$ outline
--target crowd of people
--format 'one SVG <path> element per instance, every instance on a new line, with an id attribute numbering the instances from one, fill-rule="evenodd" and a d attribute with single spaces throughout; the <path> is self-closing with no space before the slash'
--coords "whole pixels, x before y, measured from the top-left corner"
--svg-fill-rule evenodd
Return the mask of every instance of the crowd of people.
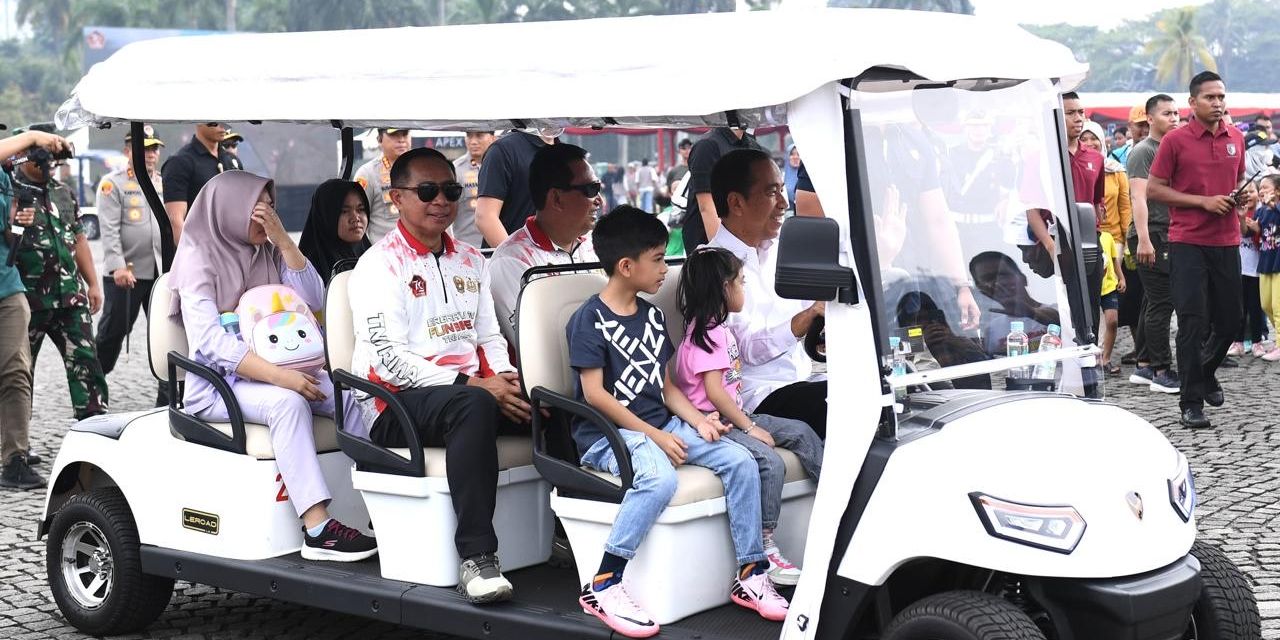
<path id="1" fill-rule="evenodd" d="M 162 142 L 147 128 L 143 168 L 129 166 L 98 185 L 105 271 L 99 279 L 72 200 L 46 161 L 17 159 L 11 175 L 0 172 L 0 203 L 14 266 L 0 267 L 0 426 L 3 427 L 3 485 L 28 489 L 44 486 L 28 443 L 32 367 L 44 334 L 63 354 L 77 419 L 109 409 L 106 382 L 139 309 L 182 320 L 193 359 L 227 377 L 245 420 L 267 425 L 288 494 L 301 523 L 304 558 L 354 561 L 377 553 L 376 539 L 337 520 L 327 510 L 332 499 L 315 455 L 312 415 L 332 416 L 343 401 L 344 424 L 339 427 L 384 447 L 405 447 L 405 426 L 415 429 L 424 445 L 446 448 L 447 474 L 458 523 L 459 592 L 476 603 L 505 600 L 513 593 L 497 559 L 493 520 L 498 465 L 495 437 L 527 432 L 531 415 L 510 345 L 514 343 L 520 281 L 529 267 L 600 262 L 609 282 L 566 326 L 578 399 L 620 427 L 635 472 L 592 580 L 581 588 L 580 604 L 610 627 L 628 637 L 651 637 L 659 626 L 629 597 L 621 581 L 629 562 L 675 491 L 675 469 L 684 463 L 705 466 L 723 479 L 733 551 L 739 565 L 729 599 L 771 620 L 783 620 L 788 603 L 772 586 L 796 584 L 800 573 L 772 536 L 779 520 L 784 467 L 774 447 L 788 447 L 815 480 L 820 473 L 826 431 L 826 381 L 810 378 L 801 341 L 824 314 L 824 303 L 780 299 L 773 290 L 774 247 L 785 215 L 823 215 L 809 176 L 793 146 L 779 166 L 747 131 L 719 128 L 679 146 L 682 162 L 662 176 L 646 160 L 597 176 L 584 149 L 559 141 L 559 130 L 466 133 L 467 152 L 452 162 L 437 150 L 412 147 L 408 130 L 377 130 L 380 154 L 356 170 L 355 180 L 328 180 L 315 191 L 304 231 L 295 244 L 276 213 L 273 181 L 240 170 L 234 147 L 241 139 L 219 123 L 199 123 L 190 141 L 157 170 Z M 1085 117 L 1085 107 L 1072 92 L 1062 102 L 1075 198 L 1095 205 L 1101 257 L 1081 270 L 1087 275 L 1093 326 L 1100 327 L 1107 373 L 1120 372 L 1111 359 L 1119 326 L 1131 326 L 1136 345 L 1131 378 L 1157 391 L 1179 393 L 1183 421 L 1189 428 L 1210 426 L 1201 407 L 1224 403 L 1216 371 L 1227 356 L 1247 353 L 1275 361 L 1280 351 L 1266 339 L 1280 317 L 1280 179 L 1272 156 L 1261 158 L 1258 175 L 1244 177 L 1257 148 L 1273 152 L 1269 121 L 1259 117 L 1245 136 L 1225 118 L 1225 85 L 1215 73 L 1198 74 L 1189 87 L 1192 119 L 1181 125 L 1175 100 L 1163 93 L 1134 108 L 1128 127 L 1113 138 Z M 401 426 L 384 401 L 359 392 L 337 399 L 328 373 L 278 364 L 230 327 L 224 318 L 249 291 L 263 285 L 287 286 L 310 309 L 321 309 L 333 275 L 348 269 L 356 337 L 352 371 L 391 391 L 415 424 Z M 982 311 L 976 297 L 1057 323 L 1057 312 L 1025 297 L 1025 281 L 1014 258 L 999 252 L 983 252 L 966 265 L 965 224 L 988 224 L 981 195 L 940 183 L 888 190 L 894 205 L 877 211 L 877 223 L 891 229 L 892 217 L 909 196 L 929 223 L 925 225 L 962 328 L 975 328 Z M 657 195 L 681 193 L 686 211 L 675 224 L 687 258 L 678 284 L 684 336 L 667 335 L 662 311 L 638 295 L 656 292 L 668 273 L 670 228 L 655 214 Z M 159 271 L 159 227 L 134 172 L 145 169 L 162 200 L 177 245 L 169 280 L 171 309 L 147 309 Z M 619 476 L 619 463 L 606 436 L 590 420 L 572 423 L 577 463 Z M 181 405 L 195 417 L 226 421 L 230 409 L 212 386 L 199 377 L 188 378 Z M 867 169 L 875 180 L 880 173 L 932 156 L 923 136 L 883 137 L 887 164 Z M 57 155 L 69 149 L 64 138 L 34 129 L 0 142 L 0 157 L 16 157 L 35 148 Z M 1028 241 L 1060 256 L 1050 221 L 1027 214 Z M 927 295 L 896 311 L 928 326 L 942 311 Z M 1010 273 L 1023 277 L 1017 301 L 991 284 Z M 969 156 L 978 167 L 993 162 L 976 136 Z M 1177 313 L 1177 373 L 1170 347 L 1170 314 Z M 930 324 L 931 336 L 955 337 L 945 320 Z M 90 316 L 106 305 L 94 340 Z M 987 123 L 981 112 L 966 122 L 978 131 Z"/>
<path id="2" fill-rule="evenodd" d="M 1201 72 L 1189 84 L 1189 118 L 1183 123 L 1178 102 L 1168 94 L 1156 94 L 1130 111 L 1129 125 L 1108 138 L 1098 124 L 1084 119 L 1083 105 L 1073 93 L 1063 96 L 1077 201 L 1094 203 L 1098 211 L 1100 245 L 1106 258 L 1098 291 L 1103 312 L 1102 339 L 1104 367 L 1109 375 L 1120 375 L 1122 363 L 1136 365 L 1128 380 L 1157 392 L 1178 395 L 1182 425 L 1192 428 L 1210 428 L 1203 405 L 1221 406 L 1226 402 L 1218 378 L 1219 368 L 1239 366 L 1232 358 L 1248 355 L 1270 361 L 1280 360 L 1280 350 L 1268 336 L 1268 318 L 1274 332 L 1276 317 L 1270 274 L 1277 270 L 1276 207 L 1278 157 L 1269 116 L 1259 114 L 1252 123 L 1234 125 L 1227 110 L 1224 79 L 1212 72 Z M 1111 351 L 1119 325 L 1130 327 L 1136 349 L 1116 362 Z M 1177 317 L 1176 350 L 1171 348 L 1172 318 Z"/>
<path id="3" fill-rule="evenodd" d="M 521 276 L 531 266 L 600 261 L 610 282 L 581 308 L 567 327 L 580 398 L 614 420 L 623 431 L 636 472 L 593 580 L 580 593 L 581 606 L 624 635 L 646 637 L 659 629 L 621 585 L 626 566 L 675 491 L 675 467 L 693 463 L 713 470 L 725 482 L 732 543 L 739 565 L 728 598 L 772 621 L 785 618 L 787 603 L 772 585 L 794 585 L 800 574 L 776 543 L 785 466 L 773 446 L 792 449 L 811 478 L 820 474 L 825 423 L 825 382 L 811 382 L 797 365 L 801 341 L 824 306 L 779 300 L 772 291 L 768 256 L 789 202 L 782 172 L 750 137 L 716 129 L 728 146 L 684 144 L 692 196 L 716 215 L 710 246 L 693 250 L 680 278 L 680 305 L 690 328 L 685 336 L 666 336 L 662 312 L 637 295 L 655 291 L 667 273 L 668 228 L 654 213 L 654 197 L 686 176 L 671 170 L 664 184 L 646 161 L 635 165 L 635 196 L 604 214 L 605 190 L 582 148 L 557 141 L 557 132 L 468 133 L 468 152 L 453 162 L 432 148 L 410 149 L 408 130 L 379 129 L 380 153 L 348 180 L 332 179 L 317 187 L 302 236 L 296 244 L 276 214 L 274 182 L 238 169 L 226 141 L 237 143 L 220 123 L 197 124 L 190 142 L 161 165 L 162 141 L 145 128 L 144 163 L 178 243 L 167 283 L 174 295 L 170 309 L 146 308 L 159 274 L 160 231 L 133 166 L 105 176 L 98 187 L 105 270 L 99 281 L 70 193 L 49 174 L 50 163 L 17 162 L 14 178 L 37 187 L 34 201 L 9 188 L 0 195 L 11 212 L 6 238 L 31 236 L 14 244 L 17 266 L 2 271 L 4 331 L 28 333 L 31 340 L 7 341 L 3 369 L 4 485 L 23 489 L 43 486 L 27 437 L 34 352 L 46 332 L 64 352 L 77 419 L 108 411 L 105 377 L 140 310 L 180 319 L 194 360 L 224 376 L 245 420 L 268 425 L 276 460 L 303 530 L 303 558 L 354 562 L 377 553 L 376 538 L 329 515 L 331 496 L 314 451 L 312 416 L 332 416 L 343 401 L 344 431 L 386 447 L 404 446 L 404 430 L 382 400 L 355 392 L 339 399 L 325 370 L 290 368 L 225 319 L 254 288 L 284 286 L 309 309 L 320 310 L 332 275 L 348 269 L 356 338 L 352 369 L 395 393 L 425 445 L 444 447 L 455 510 L 460 592 L 477 604 L 507 599 L 513 588 L 501 573 L 492 521 L 496 495 L 498 433 L 527 434 L 530 412 L 511 353 Z M 225 421 L 232 411 L 210 383 L 194 376 L 182 387 L 182 409 L 203 420 Z M 603 435 L 588 421 L 572 425 L 580 464 L 618 475 L 618 462 Z M 34 146 L 58 154 L 70 148 L 64 139 L 45 131 L 29 131 L 6 141 L 0 152 L 10 157 Z M 96 342 L 89 321 L 106 300 Z"/>

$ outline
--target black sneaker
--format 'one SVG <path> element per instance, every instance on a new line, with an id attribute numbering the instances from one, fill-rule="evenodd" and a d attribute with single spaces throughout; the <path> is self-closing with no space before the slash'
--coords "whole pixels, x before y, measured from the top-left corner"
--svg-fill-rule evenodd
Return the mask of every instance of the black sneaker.
<path id="1" fill-rule="evenodd" d="M 1180 382 L 1177 373 L 1171 369 L 1166 369 L 1156 374 L 1149 384 L 1149 389 L 1152 391 L 1169 394 L 1176 394 L 1180 392 Z"/>
<path id="2" fill-rule="evenodd" d="M 0 487 L 14 488 L 24 490 L 39 488 L 46 486 L 46 480 L 31 469 L 26 455 L 19 452 L 12 455 L 4 464 L 0 474 Z"/>
<path id="3" fill-rule="evenodd" d="M 354 562 L 369 558 L 377 553 L 376 539 L 331 518 L 319 536 L 311 537 L 304 528 L 304 545 L 300 554 L 304 559 L 325 561 Z"/>
<path id="4" fill-rule="evenodd" d="M 26 456 L 27 461 L 28 465 L 34 466 L 44 462 L 41 456 L 33 452 L 29 451 Z"/>
<path id="5" fill-rule="evenodd" d="M 1121 364 L 1126 365 L 1137 364 L 1137 351 L 1125 353 L 1121 358 Z"/>
<path id="6" fill-rule="evenodd" d="M 459 570 L 459 582 L 456 588 L 459 593 L 469 601 L 475 604 L 491 603 L 506 600 L 512 596 L 513 588 L 510 582 L 502 575 L 498 559 L 495 554 L 481 554 L 464 559 L 461 563 Z"/>
<path id="7" fill-rule="evenodd" d="M 1180 421 L 1183 426 L 1194 429 L 1206 429 L 1212 426 L 1209 420 L 1204 414 L 1201 408 L 1197 407 L 1186 407 L 1182 412 Z"/>

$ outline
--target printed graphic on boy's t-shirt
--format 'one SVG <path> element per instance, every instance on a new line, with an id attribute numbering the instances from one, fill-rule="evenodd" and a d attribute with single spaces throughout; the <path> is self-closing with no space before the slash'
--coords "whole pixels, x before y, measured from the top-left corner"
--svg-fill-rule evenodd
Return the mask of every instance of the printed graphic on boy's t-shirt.
<path id="1" fill-rule="evenodd" d="M 606 319 L 600 310 L 596 310 L 597 319 L 594 326 L 609 343 L 612 348 L 626 358 L 628 363 L 614 383 L 613 396 L 625 407 L 651 384 L 662 387 L 662 368 L 659 356 L 662 352 L 666 337 L 660 310 L 650 306 L 643 335 L 639 338 L 627 336 L 624 328 L 618 321 Z"/>

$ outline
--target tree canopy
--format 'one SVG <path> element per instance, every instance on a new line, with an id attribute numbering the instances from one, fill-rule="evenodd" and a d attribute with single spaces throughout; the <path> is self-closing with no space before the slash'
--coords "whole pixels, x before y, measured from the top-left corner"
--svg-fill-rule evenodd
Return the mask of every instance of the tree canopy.
<path id="1" fill-rule="evenodd" d="M 574 19 L 581 18 L 732 11 L 742 6 L 754 9 L 774 6 L 781 0 L 17 0 L 17 19 L 32 30 L 30 40 L 0 42 L 7 64 L 0 66 L 0 122 L 15 125 L 49 119 L 81 75 L 82 33 L 85 26 L 194 29 L 275 32 Z M 1280 3 L 1215 0 L 1200 7 L 1167 10 L 1105 30 L 1065 24 L 1030 26 L 1032 33 L 1064 43 L 1092 67 L 1083 91 L 1183 91 L 1191 74 L 1205 68 L 1218 68 L 1232 91 L 1270 91 L 1270 72 L 1280 66 L 1280 19 Z M 889 8 L 974 13 L 971 0 L 827 0 L 831 6 Z M 625 47 L 679 46 L 676 33 L 670 43 L 629 44 Z M 584 47 L 608 46 L 603 43 L 584 43 Z"/>

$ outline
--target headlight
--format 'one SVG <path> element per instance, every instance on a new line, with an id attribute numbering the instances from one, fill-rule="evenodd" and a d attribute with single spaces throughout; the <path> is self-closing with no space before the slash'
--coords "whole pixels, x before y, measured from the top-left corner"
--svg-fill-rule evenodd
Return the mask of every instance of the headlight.
<path id="1" fill-rule="evenodd" d="M 1190 469 L 1188 459 L 1179 451 L 1177 457 L 1177 465 L 1174 475 L 1167 481 L 1170 501 L 1175 510 L 1184 522 L 1189 522 L 1196 506 L 1196 494 L 1193 476 Z"/>
<path id="2" fill-rule="evenodd" d="M 1058 553 L 1069 554 L 1075 549 L 1085 530 L 1087 524 L 1072 506 L 1029 505 L 1011 502 L 973 491 L 969 496 L 988 533 L 994 537 Z"/>

